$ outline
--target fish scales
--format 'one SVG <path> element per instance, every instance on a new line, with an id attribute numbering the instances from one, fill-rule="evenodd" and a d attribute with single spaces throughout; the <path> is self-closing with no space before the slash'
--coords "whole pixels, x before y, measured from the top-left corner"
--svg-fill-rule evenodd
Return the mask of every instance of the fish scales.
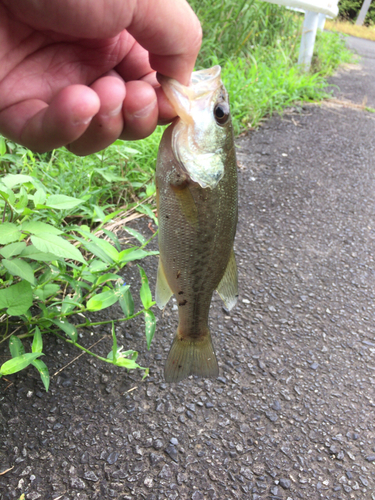
<path id="1" fill-rule="evenodd" d="M 237 220 L 237 169 L 232 126 L 229 118 L 225 124 L 225 133 L 220 132 L 219 143 L 223 169 L 220 180 L 213 180 L 211 187 L 202 187 L 199 181 L 193 180 L 187 167 L 176 154 L 176 150 L 172 146 L 179 120 L 175 121 L 164 133 L 159 150 L 156 173 L 156 182 L 159 225 L 159 242 L 160 256 L 156 296 L 159 307 L 163 307 L 173 292 L 177 300 L 179 319 L 177 334 L 169 355 L 165 370 L 166 381 L 179 381 L 191 374 L 203 376 L 218 376 L 218 367 L 211 340 L 208 324 L 209 310 L 213 292 L 219 287 L 224 275 L 229 274 L 229 283 L 224 283 L 223 292 L 234 304 L 237 296 L 237 278 L 234 259 L 233 246 Z M 212 98 L 223 100 L 222 92 Z M 213 167 L 215 177 L 217 164 Z M 225 273 L 229 266 L 232 272 Z M 234 265 L 230 266 L 231 255 Z M 212 144 L 211 149 L 219 146 Z M 215 103 L 211 104 L 212 110 Z"/>
<path id="2" fill-rule="evenodd" d="M 177 189 L 172 187 L 173 175 L 178 175 L 179 164 L 173 166 L 173 172 L 164 172 L 174 164 L 169 157 L 171 153 L 168 146 L 172 129 L 169 129 L 161 144 L 156 181 L 158 194 L 159 246 L 166 278 L 178 302 L 180 328 L 181 334 L 198 338 L 206 328 L 212 295 L 219 283 L 225 271 L 233 244 L 237 214 L 236 197 L 237 187 L 233 180 L 236 175 L 236 166 L 234 161 L 228 161 L 228 171 L 216 188 L 203 190 L 197 183 L 187 181 L 183 188 Z M 184 213 L 184 207 L 180 192 L 188 189 L 197 209 L 197 221 L 191 223 Z M 233 156 L 233 152 L 229 150 L 229 156 Z"/>

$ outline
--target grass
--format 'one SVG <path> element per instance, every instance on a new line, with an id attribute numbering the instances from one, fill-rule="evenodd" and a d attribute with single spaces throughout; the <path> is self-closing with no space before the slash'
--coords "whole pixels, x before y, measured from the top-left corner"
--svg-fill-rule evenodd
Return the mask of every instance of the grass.
<path id="1" fill-rule="evenodd" d="M 370 40 L 375 41 L 375 26 L 356 26 L 353 22 L 340 20 L 331 20 L 327 19 L 325 25 L 325 29 L 335 32 L 341 33 L 352 36 L 366 39 Z"/>
<path id="2" fill-rule="evenodd" d="M 45 334 L 51 333 L 105 362 L 131 369 L 147 370 L 136 363 L 137 353 L 132 350 L 123 351 L 118 345 L 113 324 L 117 321 L 128 321 L 139 315 L 144 317 L 146 343 L 149 349 L 155 330 L 155 318 L 151 309 L 154 304 L 146 275 L 140 266 L 140 311 L 134 311 L 133 292 L 123 281 L 122 273 L 128 262 L 156 254 L 147 250 L 145 238 L 134 230 L 126 228 L 130 235 L 125 250 L 115 231 L 138 213 L 145 213 L 158 224 L 152 211 L 155 187 L 153 178 L 158 148 L 163 129 L 159 126 L 152 136 L 142 141 L 132 142 L 117 141 L 103 152 L 79 158 L 63 148 L 39 155 L 0 137 L 0 212 L 3 222 L 0 233 L 0 344 L 8 340 L 11 358 L 0 366 L 0 376 L 8 376 L 30 365 L 37 369 L 46 388 L 49 383 L 48 368 L 41 359 Z M 204 35 L 203 47 L 197 61 L 197 69 L 218 64 L 222 65 L 222 77 L 230 96 L 233 121 L 236 134 L 256 126 L 268 115 L 282 110 L 295 102 L 320 100 L 327 96 L 325 78 L 342 62 L 348 62 L 351 56 L 340 36 L 334 33 L 318 32 L 311 72 L 301 72 L 297 64 L 303 17 L 273 4 L 252 0 L 191 0 L 191 4 L 201 19 Z M 105 358 L 79 344 L 79 330 L 95 325 L 90 314 L 104 309 L 117 302 L 124 314 L 99 323 L 112 325 L 112 349 Z"/>

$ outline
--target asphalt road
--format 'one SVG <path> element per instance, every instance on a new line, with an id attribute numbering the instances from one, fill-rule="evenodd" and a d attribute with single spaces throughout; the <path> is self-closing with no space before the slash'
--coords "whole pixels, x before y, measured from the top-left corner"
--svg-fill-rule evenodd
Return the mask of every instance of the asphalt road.
<path id="1" fill-rule="evenodd" d="M 149 354 L 145 349 L 142 320 L 117 327 L 119 343 L 140 350 L 140 363 L 150 366 L 151 376 L 142 383 L 140 375 L 103 365 L 85 355 L 68 365 L 78 353 L 52 337 L 44 359 L 53 373 L 62 368 L 52 379 L 50 391 L 45 393 L 37 376 L 31 369 L 13 377 L 11 386 L 0 380 L 0 471 L 12 469 L 0 476 L 0 500 L 18 499 L 23 492 L 27 500 L 164 499 L 248 499 L 252 500 L 341 499 L 375 500 L 375 347 L 374 324 L 375 274 L 375 115 L 357 105 L 364 103 L 375 108 L 375 47 L 362 49 L 362 41 L 350 40 L 351 45 L 365 55 L 359 67 L 343 71 L 331 81 L 340 86 L 335 103 L 291 109 L 238 140 L 240 168 L 240 217 L 235 249 L 239 266 L 240 296 L 238 307 L 227 316 L 217 296 L 211 308 L 211 324 L 221 372 L 217 380 L 190 379 L 174 386 L 163 382 L 162 367 L 178 322 L 172 303 L 158 319 L 156 339 Z M 85 333 L 82 341 L 89 347 L 109 329 Z M 109 337 L 99 344 L 96 351 L 105 355 L 111 349 Z M 156 272 L 156 260 L 150 258 L 146 265 L 151 281 Z M 126 280 L 138 282 L 134 266 L 127 271 Z"/>

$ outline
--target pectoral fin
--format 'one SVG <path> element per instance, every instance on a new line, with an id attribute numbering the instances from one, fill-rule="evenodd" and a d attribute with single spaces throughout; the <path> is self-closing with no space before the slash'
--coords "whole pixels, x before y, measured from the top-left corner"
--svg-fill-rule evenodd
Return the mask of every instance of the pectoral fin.
<path id="1" fill-rule="evenodd" d="M 173 293 L 167 281 L 161 260 L 159 257 L 159 262 L 157 276 L 155 298 L 157 305 L 160 309 L 163 309 L 170 299 Z"/>
<path id="2" fill-rule="evenodd" d="M 218 292 L 220 296 L 228 310 L 232 309 L 236 303 L 238 298 L 238 284 L 237 267 L 235 259 L 234 251 L 232 249 L 229 261 L 227 267 L 223 276 L 217 288 L 217 292 Z"/>

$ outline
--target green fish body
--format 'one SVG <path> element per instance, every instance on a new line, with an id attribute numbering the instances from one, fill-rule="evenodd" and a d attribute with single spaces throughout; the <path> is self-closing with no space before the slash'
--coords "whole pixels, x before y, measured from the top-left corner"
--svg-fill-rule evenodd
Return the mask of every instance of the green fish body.
<path id="1" fill-rule="evenodd" d="M 165 378 L 167 382 L 177 382 L 192 374 L 204 377 L 214 377 L 218 375 L 218 366 L 208 326 L 209 309 L 214 290 L 218 291 L 229 310 L 234 306 L 238 297 L 237 271 L 233 248 L 237 219 L 237 167 L 227 93 L 220 79 L 220 66 L 193 73 L 191 86 L 185 87 L 173 80 L 160 76 L 162 87 L 179 116 L 163 135 L 159 150 L 156 171 L 157 206 L 159 222 L 159 246 L 160 254 L 156 290 L 156 302 L 162 309 L 173 294 L 177 298 L 179 318 L 178 329 L 165 365 Z"/>

